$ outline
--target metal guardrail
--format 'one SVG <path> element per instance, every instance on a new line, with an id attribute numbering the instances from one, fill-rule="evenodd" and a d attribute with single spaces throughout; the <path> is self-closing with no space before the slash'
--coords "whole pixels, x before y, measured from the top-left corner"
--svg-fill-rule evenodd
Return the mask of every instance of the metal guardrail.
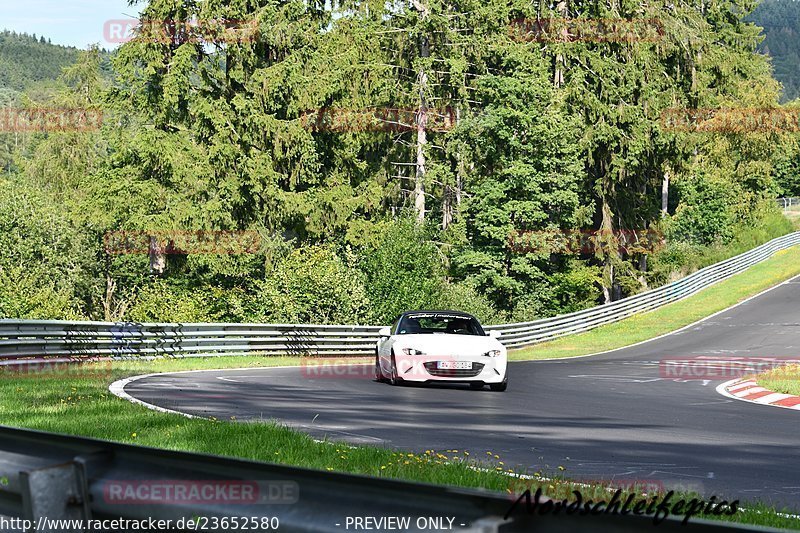
<path id="1" fill-rule="evenodd" d="M 368 355 L 373 354 L 380 327 L 366 326 L 271 324 L 172 324 L 82 322 L 19 320 L 0 320 L 0 359 L 106 356 L 120 358 L 153 355 L 215 355 L 258 353 L 273 355 L 283 354 L 309 356 Z M 527 322 L 490 326 L 486 329 L 501 331 L 500 341 L 509 348 L 519 348 L 615 322 L 635 314 L 654 309 L 692 295 L 707 287 L 732 276 L 772 256 L 775 252 L 800 244 L 800 231 L 780 237 L 742 254 L 705 268 L 672 283 L 608 304 L 568 314 Z"/>
<path id="2" fill-rule="evenodd" d="M 787 210 L 793 207 L 800 207 L 800 197 L 787 197 L 785 198 L 780 198 L 776 199 L 777 206 L 785 210 Z"/>
<path id="3" fill-rule="evenodd" d="M 16 320 L 0 320 L 0 358 L 35 357 L 74 357 L 107 356 L 120 358 L 150 355 L 236 354 L 257 352 L 268 355 L 349 355 L 373 353 L 380 327 L 366 326 L 248 324 L 167 324 L 83 322 Z"/>
<path id="4" fill-rule="evenodd" d="M 619 321 L 634 314 L 652 310 L 695 294 L 701 290 L 743 271 L 751 266 L 767 259 L 779 251 L 800 244 L 800 232 L 794 232 L 778 238 L 739 255 L 701 269 L 690 275 L 669 284 L 605 305 L 554 317 L 528 322 L 495 326 L 489 328 L 502 331 L 501 342 L 508 347 L 521 347 L 575 333 L 584 332 L 599 326 Z"/>
<path id="5" fill-rule="evenodd" d="M 510 513 L 519 485 L 508 482 L 513 494 L 449 487 L 339 473 L 191 453 L 154 449 L 82 438 L 0 427 L 0 523 L 13 519 L 30 521 L 28 531 L 76 533 L 107 531 L 241 531 L 244 522 L 251 531 L 292 531 L 339 532 L 353 530 L 354 517 L 409 517 L 410 528 L 372 527 L 367 529 L 411 531 L 513 532 L 638 531 L 653 527 L 652 517 L 603 513 L 595 515 L 533 514 L 522 503 Z M 711 522 L 692 517 L 687 526 L 681 525 L 681 515 L 674 515 L 658 525 L 658 531 L 768 531 L 735 524 Z M 170 527 L 111 526 L 111 520 L 145 521 L 170 520 Z M 232 488 L 252 487 L 248 494 L 241 490 L 237 499 Z M 184 527 L 190 519 L 207 527 Z M 2 531 L 23 530 L 7 525 Z"/>

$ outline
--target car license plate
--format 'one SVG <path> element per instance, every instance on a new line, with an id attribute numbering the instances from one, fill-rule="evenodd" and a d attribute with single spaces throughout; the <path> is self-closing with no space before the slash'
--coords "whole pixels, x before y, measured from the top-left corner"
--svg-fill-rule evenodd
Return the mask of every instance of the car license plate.
<path id="1" fill-rule="evenodd" d="M 457 370 L 455 369 L 472 370 L 472 362 L 466 361 L 439 361 L 437 367 L 438 369 L 443 370 Z"/>

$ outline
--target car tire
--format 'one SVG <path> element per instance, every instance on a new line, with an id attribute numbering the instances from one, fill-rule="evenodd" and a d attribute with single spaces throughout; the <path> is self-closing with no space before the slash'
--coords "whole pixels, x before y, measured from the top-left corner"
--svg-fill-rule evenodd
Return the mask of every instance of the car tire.
<path id="1" fill-rule="evenodd" d="M 394 386 L 402 385 L 403 380 L 397 374 L 397 366 L 394 353 L 392 350 L 391 357 L 391 373 L 389 379 L 389 383 Z"/>
<path id="2" fill-rule="evenodd" d="M 507 390 L 508 382 L 508 376 L 506 375 L 504 379 L 501 383 L 495 384 L 490 384 L 490 388 L 492 391 L 499 392 L 504 392 Z"/>
<path id="3" fill-rule="evenodd" d="M 386 379 L 382 371 L 380 364 L 379 354 L 376 349 L 375 370 L 375 381 L 382 383 L 386 381 Z"/>

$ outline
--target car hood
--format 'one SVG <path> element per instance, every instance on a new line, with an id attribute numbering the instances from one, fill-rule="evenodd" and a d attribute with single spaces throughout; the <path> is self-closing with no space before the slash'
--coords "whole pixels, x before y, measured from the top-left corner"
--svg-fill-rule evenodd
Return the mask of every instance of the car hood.
<path id="1" fill-rule="evenodd" d="M 494 337 L 482 336 L 447 334 L 436 334 L 412 334 L 395 336 L 395 346 L 399 348 L 411 348 L 419 350 L 428 355 L 481 355 L 490 350 L 501 350 L 504 346 Z"/>

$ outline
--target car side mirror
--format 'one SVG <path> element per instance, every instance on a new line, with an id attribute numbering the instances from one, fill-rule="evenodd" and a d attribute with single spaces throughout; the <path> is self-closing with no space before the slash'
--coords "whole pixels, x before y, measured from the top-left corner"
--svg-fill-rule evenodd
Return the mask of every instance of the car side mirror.
<path id="1" fill-rule="evenodd" d="M 494 330 L 490 330 L 487 334 L 487 336 L 494 338 L 498 338 L 500 337 L 502 333 L 500 331 Z"/>
<path id="2" fill-rule="evenodd" d="M 387 326 L 388 327 L 382 327 L 379 331 L 379 336 L 383 338 L 384 337 L 390 337 L 391 335 L 391 328 Z"/>

